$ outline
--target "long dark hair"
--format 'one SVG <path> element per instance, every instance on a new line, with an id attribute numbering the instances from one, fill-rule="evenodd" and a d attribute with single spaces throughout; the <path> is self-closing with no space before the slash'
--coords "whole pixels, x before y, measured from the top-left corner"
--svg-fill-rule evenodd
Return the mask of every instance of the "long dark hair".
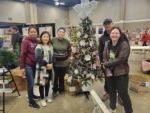
<path id="1" fill-rule="evenodd" d="M 40 44 L 43 44 L 42 40 L 42 36 L 45 34 L 48 34 L 49 38 L 48 46 L 50 43 L 51 45 L 51 34 L 47 31 L 43 31 L 40 36 Z"/>

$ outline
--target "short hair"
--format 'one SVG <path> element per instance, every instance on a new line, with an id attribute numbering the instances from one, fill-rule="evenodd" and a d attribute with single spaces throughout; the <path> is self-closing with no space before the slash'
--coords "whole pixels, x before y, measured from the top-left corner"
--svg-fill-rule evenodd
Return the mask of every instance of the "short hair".
<path id="1" fill-rule="evenodd" d="M 64 30 L 62 31 L 66 32 L 66 29 L 63 27 L 59 27 L 57 31 L 58 33 L 60 30 Z"/>
<path id="2" fill-rule="evenodd" d="M 113 22 L 112 19 L 108 18 L 107 18 L 103 21 L 103 25 L 108 25 L 112 23 Z"/>
<path id="3" fill-rule="evenodd" d="M 16 26 L 12 26 L 11 28 L 17 31 L 18 31 L 18 27 Z"/>

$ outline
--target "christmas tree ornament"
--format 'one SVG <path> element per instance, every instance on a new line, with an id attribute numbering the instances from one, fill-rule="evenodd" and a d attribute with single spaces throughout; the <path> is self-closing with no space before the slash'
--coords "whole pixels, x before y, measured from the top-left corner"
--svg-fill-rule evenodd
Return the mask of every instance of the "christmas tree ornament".
<path id="1" fill-rule="evenodd" d="M 92 74 L 90 73 L 89 72 L 86 76 L 87 78 L 91 78 Z"/>
<path id="2" fill-rule="evenodd" d="M 91 40 L 89 45 L 92 47 L 94 43 L 93 40 L 92 42 Z"/>
<path id="3" fill-rule="evenodd" d="M 87 39 L 88 37 L 87 33 L 86 35 L 85 33 L 84 38 Z"/>
<path id="4" fill-rule="evenodd" d="M 79 42 L 81 47 L 82 45 L 84 47 L 86 44 L 85 40 L 82 40 Z"/>
<path id="5" fill-rule="evenodd" d="M 86 61 L 90 61 L 91 60 L 91 56 L 88 54 L 87 56 L 86 54 L 84 60 Z"/>
<path id="6" fill-rule="evenodd" d="M 75 69 L 74 72 L 76 75 L 79 74 L 79 70 L 77 69 Z"/>
<path id="7" fill-rule="evenodd" d="M 81 32 L 79 30 L 77 33 L 77 37 L 80 37 L 81 36 Z"/>
<path id="8" fill-rule="evenodd" d="M 71 50 L 72 48 L 72 53 L 76 53 L 77 51 L 76 52 L 76 47 L 72 46 Z"/>

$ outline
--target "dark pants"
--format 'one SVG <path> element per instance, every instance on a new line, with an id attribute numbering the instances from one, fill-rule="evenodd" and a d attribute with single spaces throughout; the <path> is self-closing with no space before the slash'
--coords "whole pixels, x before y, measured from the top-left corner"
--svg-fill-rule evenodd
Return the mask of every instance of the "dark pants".
<path id="1" fill-rule="evenodd" d="M 109 89 L 107 77 L 105 77 L 105 79 L 104 88 L 105 92 L 109 94 Z"/>
<path id="2" fill-rule="evenodd" d="M 132 113 L 133 111 L 131 102 L 130 98 L 128 94 L 128 83 L 129 79 L 128 75 L 121 75 L 123 76 L 113 77 L 115 76 L 108 78 L 107 77 L 109 90 L 110 100 L 110 107 L 111 109 L 115 109 L 116 107 L 116 105 L 117 91 L 119 95 L 123 102 L 123 106 L 124 106 L 125 113 Z"/>
<path id="3" fill-rule="evenodd" d="M 54 67 L 54 74 L 55 72 L 54 83 L 53 92 L 56 93 L 57 91 L 62 92 L 64 92 L 64 78 L 66 71 L 66 67 Z"/>
<path id="4" fill-rule="evenodd" d="M 49 78 L 46 78 L 46 82 L 45 86 L 41 85 L 39 86 L 39 90 L 41 99 L 44 99 L 44 97 L 48 97 L 50 87 L 50 83 L 51 77 L 52 72 L 50 70 L 49 74 Z M 45 90 L 45 94 L 44 92 Z"/>
<path id="5" fill-rule="evenodd" d="M 28 96 L 29 102 L 35 101 L 33 99 L 33 94 L 34 96 L 33 91 L 34 82 L 35 72 L 35 67 L 30 65 L 26 65 L 25 69 L 26 75 L 25 73 L 27 80 L 27 86 Z"/>
<path id="6" fill-rule="evenodd" d="M 145 40 L 143 43 L 143 46 L 147 46 L 147 42 Z"/>

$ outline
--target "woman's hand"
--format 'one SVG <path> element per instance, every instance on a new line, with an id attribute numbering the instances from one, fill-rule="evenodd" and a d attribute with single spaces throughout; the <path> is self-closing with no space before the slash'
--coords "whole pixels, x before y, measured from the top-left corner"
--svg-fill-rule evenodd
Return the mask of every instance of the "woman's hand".
<path id="1" fill-rule="evenodd" d="M 52 70 L 53 66 L 53 64 L 47 64 L 46 68 L 47 66 L 47 70 Z"/>
<path id="2" fill-rule="evenodd" d="M 20 69 L 21 74 L 21 78 L 22 76 L 24 79 L 25 75 L 25 69 L 23 68 L 24 69 Z"/>

